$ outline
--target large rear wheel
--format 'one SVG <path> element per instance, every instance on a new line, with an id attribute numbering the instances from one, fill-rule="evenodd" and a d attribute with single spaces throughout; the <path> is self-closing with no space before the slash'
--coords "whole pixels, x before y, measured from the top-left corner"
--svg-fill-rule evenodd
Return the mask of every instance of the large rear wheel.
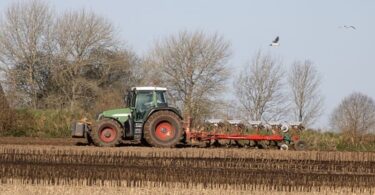
<path id="1" fill-rule="evenodd" d="M 182 122 L 179 116 L 173 112 L 169 111 L 159 111 L 152 114 L 147 120 L 144 126 L 144 138 L 146 142 L 152 146 L 159 147 L 175 147 L 181 140 L 183 136 Z"/>
<path id="2" fill-rule="evenodd" d="M 123 135 L 123 131 L 121 127 L 116 121 L 109 119 L 103 119 L 95 124 L 92 129 L 91 133 L 91 137 L 94 144 L 101 147 L 113 147 L 119 144 L 120 144 Z"/>

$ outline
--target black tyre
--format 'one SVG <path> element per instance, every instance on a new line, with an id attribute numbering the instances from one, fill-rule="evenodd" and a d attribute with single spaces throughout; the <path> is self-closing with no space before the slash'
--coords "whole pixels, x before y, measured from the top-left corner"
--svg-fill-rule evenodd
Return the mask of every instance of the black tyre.
<path id="1" fill-rule="evenodd" d="M 123 130 L 119 124 L 115 121 L 111 119 L 103 119 L 95 124 L 92 129 L 90 134 L 93 142 L 96 146 L 105 147 L 113 147 L 119 144 L 120 144 L 121 140 L 123 136 Z"/>
<path id="2" fill-rule="evenodd" d="M 306 150 L 307 150 L 308 147 L 306 142 L 302 140 L 299 140 L 295 142 L 294 145 L 295 150 L 299 151 Z"/>
<path id="3" fill-rule="evenodd" d="M 149 145 L 157 147 L 174 147 L 182 140 L 183 134 L 182 122 L 179 116 L 173 112 L 169 111 L 159 111 L 152 114 L 147 120 L 144 126 L 144 139 Z"/>

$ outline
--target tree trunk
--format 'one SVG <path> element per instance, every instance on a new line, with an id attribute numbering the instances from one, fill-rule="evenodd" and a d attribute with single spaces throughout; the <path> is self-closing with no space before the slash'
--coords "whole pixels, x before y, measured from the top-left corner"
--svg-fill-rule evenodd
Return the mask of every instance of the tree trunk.
<path id="1" fill-rule="evenodd" d="M 5 96 L 5 94 L 3 90 L 1 83 L 0 86 L 0 106 L 1 110 L 6 110 L 10 107 L 9 106 L 8 102 Z"/>
<path id="2" fill-rule="evenodd" d="M 2 87 L 0 83 L 0 111 L 1 109 L 0 116 L 0 132 L 2 132 L 8 129 L 10 122 L 8 119 L 10 118 L 11 114 L 9 112 L 9 105 Z"/>
<path id="3" fill-rule="evenodd" d="M 70 104 L 70 111 L 73 111 L 75 106 L 76 94 L 76 86 L 74 82 L 72 85 L 71 92 L 72 92 L 72 96 Z"/>

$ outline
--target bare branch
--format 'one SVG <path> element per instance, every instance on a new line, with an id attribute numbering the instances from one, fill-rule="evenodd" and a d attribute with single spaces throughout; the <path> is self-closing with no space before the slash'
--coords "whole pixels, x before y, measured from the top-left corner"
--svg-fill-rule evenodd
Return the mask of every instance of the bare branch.
<path id="1" fill-rule="evenodd" d="M 167 86 L 171 91 L 172 97 L 176 97 L 175 101 L 183 107 L 185 114 L 198 118 L 203 115 L 202 110 L 208 110 L 207 107 L 213 102 L 213 98 L 223 90 L 225 82 L 229 75 L 228 70 L 225 66 L 230 55 L 229 48 L 229 43 L 216 34 L 211 36 L 205 34 L 201 32 L 192 32 L 183 31 L 177 36 L 171 36 L 161 42 L 155 44 L 155 47 L 148 59 L 148 67 L 152 68 L 154 76 L 150 74 L 153 84 L 161 83 Z"/>
<path id="2" fill-rule="evenodd" d="M 24 4 L 16 3 L 11 6 L 5 11 L 3 20 L 0 25 L 0 61 L 3 67 L 1 70 L 5 71 L 5 75 L 8 79 L 7 85 L 12 88 L 28 96 L 25 103 L 30 105 L 35 108 L 38 106 L 38 101 L 47 87 L 50 74 L 48 65 L 51 61 L 48 57 L 51 52 L 52 43 L 51 38 L 53 23 L 53 16 L 51 8 L 46 4 L 36 1 L 31 1 Z"/>
<path id="3" fill-rule="evenodd" d="M 307 60 L 303 62 L 297 61 L 293 64 L 288 76 L 288 80 L 290 89 L 292 94 L 292 109 L 294 117 L 297 120 L 304 123 L 306 127 L 307 126 L 313 124 L 322 113 L 323 109 L 323 99 L 319 91 L 320 82 L 321 78 L 311 61 Z"/>
<path id="4" fill-rule="evenodd" d="M 80 11 L 71 11 L 66 13 L 59 18 L 55 26 L 55 31 L 57 47 L 56 55 L 57 57 L 56 63 L 53 69 L 54 79 L 57 85 L 62 102 L 68 102 L 71 110 L 78 106 L 77 102 L 90 102 L 94 101 L 95 94 L 98 93 L 100 86 L 110 81 L 106 78 L 112 71 L 114 66 L 120 66 L 119 62 L 123 62 L 119 53 L 115 52 L 116 48 L 112 25 L 103 18 L 98 16 L 93 13 L 82 10 Z M 92 77 L 96 78 L 91 80 Z"/>
<path id="5" fill-rule="evenodd" d="M 280 119 L 286 111 L 285 102 L 285 97 L 282 90 L 283 86 L 283 79 L 284 73 L 279 62 L 278 62 L 269 55 L 264 55 L 259 51 L 253 59 L 251 63 L 245 66 L 244 70 L 240 74 L 235 84 L 236 92 L 240 102 L 246 111 L 250 120 L 271 120 Z"/>

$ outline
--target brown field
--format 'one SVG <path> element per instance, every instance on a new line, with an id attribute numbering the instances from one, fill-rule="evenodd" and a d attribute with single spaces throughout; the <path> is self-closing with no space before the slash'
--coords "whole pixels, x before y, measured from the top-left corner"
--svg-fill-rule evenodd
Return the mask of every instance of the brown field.
<path id="1" fill-rule="evenodd" d="M 78 140 L 80 146 L 75 146 L 77 140 L 67 139 L 8 138 L 7 138 L 0 138 L 0 191 L 4 194 L 48 194 L 59 192 L 59 194 L 82 194 L 86 193 L 95 194 L 101 192 L 109 194 L 215 194 L 247 194 L 251 193 L 268 194 L 278 193 L 285 194 L 293 193 L 298 194 L 304 193 L 311 194 L 375 194 L 375 153 L 335 152 L 305 151 L 300 152 L 294 151 L 262 150 L 239 148 L 228 149 L 224 148 L 186 148 L 164 149 L 145 147 L 135 147 L 101 148 L 90 146 L 84 146 L 83 140 Z"/>
<path id="2" fill-rule="evenodd" d="M 70 146 L 78 145 L 86 143 L 85 139 L 64 138 L 47 138 L 29 137 L 0 137 L 0 145 L 7 145 L 11 144 L 22 145 L 66 145 L 64 146 L 72 145 Z"/>

